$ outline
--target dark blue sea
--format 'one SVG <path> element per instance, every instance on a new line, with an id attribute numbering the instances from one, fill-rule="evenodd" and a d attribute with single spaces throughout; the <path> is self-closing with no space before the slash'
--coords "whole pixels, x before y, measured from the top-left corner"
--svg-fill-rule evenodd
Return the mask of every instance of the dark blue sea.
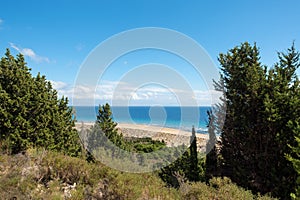
<path id="1" fill-rule="evenodd" d="M 168 127 L 172 128 L 176 128 L 190 131 L 192 128 L 194 126 L 198 133 L 207 133 L 207 123 L 208 121 L 207 112 L 211 107 L 173 107 L 169 106 L 165 107 L 159 106 L 131 106 L 129 107 L 112 107 L 113 118 L 115 122 L 120 123 L 144 124 L 148 125 Z M 95 122 L 98 111 L 98 106 L 74 106 L 75 110 L 75 115 L 77 122 Z"/>

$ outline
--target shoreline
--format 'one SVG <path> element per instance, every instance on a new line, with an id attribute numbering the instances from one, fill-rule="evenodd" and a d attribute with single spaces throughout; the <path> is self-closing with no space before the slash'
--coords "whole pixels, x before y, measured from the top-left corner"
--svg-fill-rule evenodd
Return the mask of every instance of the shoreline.
<path id="1" fill-rule="evenodd" d="M 118 123 L 116 128 L 120 130 L 127 129 L 132 129 L 144 131 L 155 132 L 161 132 L 169 134 L 177 135 L 190 136 L 193 134 L 191 133 L 193 132 L 182 129 L 169 127 L 165 127 L 153 125 L 140 124 L 120 123 Z M 75 125 L 76 129 L 81 129 L 82 124 L 85 128 L 89 128 L 94 125 L 94 122 L 76 122 Z M 198 139 L 198 137 L 206 139 L 208 139 L 208 134 L 196 132 L 196 136 Z"/>
<path id="2" fill-rule="evenodd" d="M 189 146 L 190 144 L 190 138 L 193 132 L 172 128 L 164 127 L 149 125 L 140 124 L 118 123 L 117 128 L 120 134 L 122 133 L 124 137 L 130 137 L 141 138 L 148 137 L 154 140 L 164 141 L 168 147 L 184 145 Z M 198 151 L 204 152 L 205 150 L 206 143 L 208 139 L 208 134 L 196 133 Z M 75 123 L 75 127 L 79 132 L 82 128 L 89 129 L 94 123 L 92 122 L 81 122 Z"/>

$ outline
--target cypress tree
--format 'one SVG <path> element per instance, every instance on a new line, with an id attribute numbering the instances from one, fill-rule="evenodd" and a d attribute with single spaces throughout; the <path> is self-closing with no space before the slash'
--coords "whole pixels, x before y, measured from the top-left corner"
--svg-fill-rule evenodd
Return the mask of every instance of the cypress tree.
<path id="1" fill-rule="evenodd" d="M 215 134 L 215 117 L 211 109 L 208 112 L 207 110 L 208 120 L 208 129 L 209 139 L 206 145 L 206 151 L 205 170 L 205 178 L 207 183 L 210 181 L 208 180 L 212 178 L 212 177 L 217 175 L 218 167 L 218 155 L 217 151 L 216 146 L 217 139 Z"/>
<path id="2" fill-rule="evenodd" d="M 190 167 L 189 165 L 190 170 L 188 174 L 187 173 L 187 178 L 191 181 L 199 181 L 200 179 L 200 169 L 198 160 L 197 145 L 197 140 L 194 126 L 192 129 L 191 143 L 190 148 L 190 154 L 189 159 Z"/>
<path id="3" fill-rule="evenodd" d="M 221 170 L 220 154 L 219 150 L 221 145 L 220 146 L 220 141 L 218 141 L 216 135 L 220 135 L 222 131 L 222 127 L 225 119 L 226 113 L 226 103 L 224 83 L 223 77 L 221 77 L 221 78 L 217 83 L 214 79 L 214 86 L 215 90 L 221 93 L 220 101 L 221 102 L 214 105 L 213 105 L 212 109 L 207 111 L 208 121 L 208 126 L 207 124 L 208 129 L 209 139 L 206 145 L 206 149 L 205 172 L 205 176 L 206 182 L 209 182 L 209 178 L 210 179 L 214 176 L 220 176 Z"/>

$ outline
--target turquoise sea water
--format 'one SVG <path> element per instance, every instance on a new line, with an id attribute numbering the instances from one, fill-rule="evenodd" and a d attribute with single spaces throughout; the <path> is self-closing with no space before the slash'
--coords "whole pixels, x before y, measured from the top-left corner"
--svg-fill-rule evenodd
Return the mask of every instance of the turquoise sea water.
<path id="1" fill-rule="evenodd" d="M 148 125 L 161 126 L 173 128 L 178 128 L 190 131 L 192 128 L 194 126 L 198 133 L 203 133 L 207 132 L 207 111 L 211 107 L 179 107 L 145 106 L 132 106 L 128 107 L 112 107 L 113 117 L 114 121 L 118 123 L 146 124 Z M 98 110 L 98 106 L 94 107 L 84 106 L 74 106 L 75 110 L 75 115 L 78 122 L 95 122 Z"/>

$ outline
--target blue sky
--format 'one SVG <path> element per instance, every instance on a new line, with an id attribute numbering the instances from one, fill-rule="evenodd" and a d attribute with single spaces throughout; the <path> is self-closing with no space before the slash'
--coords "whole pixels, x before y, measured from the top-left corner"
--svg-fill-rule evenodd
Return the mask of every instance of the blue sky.
<path id="1" fill-rule="evenodd" d="M 277 59 L 276 51 L 283 51 L 290 46 L 295 39 L 296 49 L 300 49 L 300 28 L 299 24 L 300 16 L 300 1 L 296 0 L 281 1 L 277 0 L 271 1 L 222 1 L 212 0 L 208 1 L 144 0 L 127 1 L 123 0 L 71 1 L 62 0 L 42 1 L 32 1 L 5 1 L 1 3 L 0 12 L 0 54 L 4 54 L 6 48 L 10 48 L 13 53 L 21 52 L 26 55 L 26 60 L 34 75 L 39 71 L 46 76 L 62 94 L 72 97 L 75 81 L 81 65 L 93 49 L 103 41 L 114 35 L 127 30 L 146 27 L 160 27 L 175 30 L 192 38 L 202 46 L 210 56 L 217 67 L 219 65 L 217 59 L 219 53 L 227 50 L 245 41 L 252 43 L 256 42 L 260 49 L 262 62 L 270 67 Z M 144 51 L 128 54 L 115 61 L 105 75 L 99 81 L 96 92 L 91 88 L 84 88 L 81 95 L 88 98 L 96 98 L 95 103 L 109 101 L 115 86 L 126 71 L 143 64 L 155 62 L 169 65 L 186 77 L 195 92 L 200 104 L 209 104 L 210 102 L 201 79 L 193 73 L 189 64 L 165 52 L 145 50 Z M 140 88 L 131 98 L 132 104 L 177 104 L 169 99 L 168 88 L 152 85 L 147 85 Z"/>

